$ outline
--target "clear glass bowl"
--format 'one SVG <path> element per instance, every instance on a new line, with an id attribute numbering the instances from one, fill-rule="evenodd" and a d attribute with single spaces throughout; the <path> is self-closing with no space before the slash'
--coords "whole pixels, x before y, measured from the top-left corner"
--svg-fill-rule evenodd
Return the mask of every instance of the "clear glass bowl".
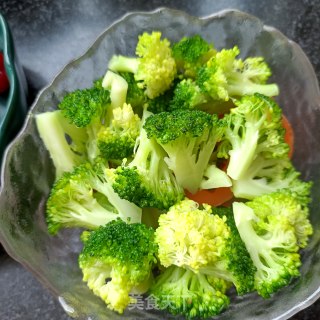
<path id="1" fill-rule="evenodd" d="M 319 231 L 320 161 L 320 95 L 317 80 L 311 65 L 299 46 L 273 28 L 266 26 L 256 18 L 247 14 L 233 10 L 222 11 L 204 18 L 197 18 L 178 11 L 166 9 L 160 9 L 148 13 L 132 13 L 115 23 L 100 36 L 83 56 L 67 65 L 48 87 L 42 91 L 29 113 L 24 127 L 17 138 L 6 151 L 2 173 L 0 204 L 0 239 L 8 253 L 34 274 L 60 301 L 65 310 L 73 317 L 80 319 L 174 319 L 169 314 L 153 310 L 148 311 L 137 308 L 127 311 L 121 316 L 109 311 L 102 301 L 91 293 L 82 279 L 77 262 L 77 257 L 81 247 L 78 230 L 65 230 L 55 237 L 48 236 L 44 215 L 45 202 L 54 179 L 54 168 L 46 150 L 38 135 L 35 124 L 35 114 L 54 109 L 66 92 L 91 86 L 92 81 L 102 76 L 105 72 L 109 58 L 114 54 L 133 55 L 138 35 L 144 31 L 161 30 L 164 36 L 175 42 L 183 36 L 199 34 L 209 41 L 214 43 L 217 48 L 239 46 L 243 57 L 251 55 L 262 55 L 273 69 L 273 80 L 279 84 L 281 92 L 278 101 L 293 126 L 295 135 L 295 152 L 293 160 L 298 169 L 302 171 L 303 178 L 314 181 L 314 186 L 312 191 L 311 218 L 315 231 L 309 245 L 303 252 L 303 265 L 301 269 L 301 277 L 266 301 L 254 293 L 241 297 L 233 297 L 230 308 L 217 318 L 222 319 L 285 319 L 314 302 L 320 295 L 320 235 Z"/>

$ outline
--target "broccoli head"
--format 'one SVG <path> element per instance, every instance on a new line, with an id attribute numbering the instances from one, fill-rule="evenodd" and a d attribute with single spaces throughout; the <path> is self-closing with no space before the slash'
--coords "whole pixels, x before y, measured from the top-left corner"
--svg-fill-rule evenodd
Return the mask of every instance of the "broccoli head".
<path id="1" fill-rule="evenodd" d="M 199 70 L 196 77 L 196 81 L 200 88 L 215 100 L 219 100 L 226 101 L 233 97 L 237 97 L 245 95 L 251 95 L 255 93 L 260 93 L 269 96 L 277 96 L 279 91 L 277 84 L 266 84 L 266 81 L 271 74 L 271 72 L 265 61 L 260 57 L 251 58 L 247 61 L 243 61 L 240 59 L 236 59 L 240 52 L 237 46 L 231 49 L 224 49 L 218 52 L 202 67 Z"/>
<path id="2" fill-rule="evenodd" d="M 234 202 L 233 207 L 234 216 L 237 228 L 242 239 L 246 246 L 254 265 L 257 269 L 255 276 L 254 286 L 257 291 L 262 297 L 267 298 L 273 293 L 290 283 L 291 279 L 300 275 L 299 268 L 301 264 L 300 257 L 298 252 L 299 248 L 295 229 L 284 213 L 286 209 L 292 210 L 291 205 L 287 208 L 279 204 L 274 197 L 274 203 L 270 207 L 270 202 L 265 204 L 268 206 L 260 210 L 255 204 Z"/>
<path id="3" fill-rule="evenodd" d="M 77 127 L 86 127 L 94 122 L 98 121 L 102 122 L 106 113 L 107 108 L 110 103 L 110 92 L 101 87 L 101 88 L 96 86 L 86 89 L 79 89 L 69 93 L 65 96 L 58 106 L 65 118 L 66 118 Z"/>
<path id="4" fill-rule="evenodd" d="M 220 121 L 216 115 L 211 115 L 205 112 L 197 110 L 184 110 L 183 109 L 170 112 L 164 112 L 148 117 L 143 127 L 146 131 L 149 139 L 154 138 L 163 148 L 167 154 L 165 160 L 170 168 L 175 174 L 178 184 L 185 189 L 193 193 L 199 189 L 205 171 L 217 142 L 220 141 L 224 131 L 224 123 Z"/>
<path id="5" fill-rule="evenodd" d="M 140 118 L 133 111 L 131 105 L 125 103 L 121 108 L 117 108 L 113 109 L 113 115 L 110 126 L 102 126 L 97 136 L 97 141 L 99 150 L 101 156 L 108 160 L 121 160 L 128 157 L 132 155 L 137 138 L 140 132 Z"/>
<path id="6" fill-rule="evenodd" d="M 193 109 L 197 108 L 201 105 L 206 104 L 211 98 L 200 90 L 198 86 L 193 80 L 189 79 L 184 79 L 178 83 L 174 89 L 172 100 L 170 101 L 168 110 L 171 111 L 179 109 Z"/>
<path id="7" fill-rule="evenodd" d="M 172 53 L 174 58 L 176 62 L 178 71 L 184 75 L 182 76 L 189 78 L 189 77 L 193 78 L 196 76 L 198 69 L 206 63 L 211 57 L 215 55 L 216 51 L 211 44 L 210 44 L 199 35 L 195 35 L 191 37 L 186 37 L 182 38 L 179 42 L 175 43 L 172 48 Z"/>
<path id="8" fill-rule="evenodd" d="M 224 294 L 228 288 L 228 283 L 222 279 L 216 278 L 199 273 L 194 273 L 193 271 L 175 266 L 172 266 L 167 269 L 155 279 L 155 284 L 152 286 L 150 291 L 153 295 L 159 309 L 167 309 L 172 315 L 184 315 L 187 319 L 198 318 L 205 319 L 220 314 L 229 304 L 229 298 Z"/>
<path id="9" fill-rule="evenodd" d="M 183 198 L 183 190 L 178 184 L 173 174 L 169 169 L 164 159 L 165 154 L 161 147 L 152 139 L 148 139 L 145 130 L 141 129 L 138 139 L 138 145 L 133 159 L 129 164 L 125 164 L 119 167 L 114 170 L 110 170 L 110 176 L 113 182 L 113 187 L 120 197 L 134 203 L 142 208 L 148 207 L 152 207 L 160 209 L 166 209 Z"/>
<path id="10" fill-rule="evenodd" d="M 63 227 L 67 228 L 74 227 L 84 227 L 90 229 L 94 229 L 115 219 L 120 218 L 125 221 L 133 223 L 141 221 L 141 209 L 129 202 L 120 198 L 113 190 L 111 184 L 107 181 L 105 170 L 102 164 L 91 165 L 88 161 L 74 168 L 73 172 L 65 172 L 55 183 L 52 188 L 46 205 L 46 209 L 48 229 L 51 234 L 55 234 Z M 102 197 L 98 195 L 103 195 L 104 202 L 98 200 Z"/>
<path id="11" fill-rule="evenodd" d="M 289 147 L 284 141 L 284 131 L 281 120 L 282 113 L 281 109 L 274 101 L 267 97 L 256 93 L 255 95 L 242 97 L 241 100 L 235 102 L 236 107 L 230 110 L 230 114 L 225 115 L 224 120 L 226 127 L 224 132 L 224 136 L 218 150 L 218 157 L 222 157 L 229 158 L 227 173 L 232 179 L 237 180 L 244 176 L 255 158 L 260 155 L 267 159 L 279 159 L 288 156 Z"/>
<path id="12" fill-rule="evenodd" d="M 144 89 L 147 96 L 152 99 L 160 95 L 170 88 L 173 82 L 177 72 L 174 58 L 172 56 L 172 51 L 169 40 L 165 38 L 161 40 L 161 32 L 153 32 L 150 34 L 146 32 L 139 36 L 138 42 L 136 48 L 136 53 L 139 58 L 133 58 L 122 56 L 113 56 L 109 63 L 109 69 L 113 71 L 124 72 L 133 72 L 139 87 Z"/>
<path id="13" fill-rule="evenodd" d="M 309 210 L 307 206 L 302 206 L 293 193 L 286 190 L 283 192 L 275 192 L 257 197 L 245 204 L 254 210 L 254 212 L 258 212 L 259 218 L 263 221 L 268 221 L 272 215 L 272 219 L 279 219 L 279 224 L 284 224 L 282 229 L 286 229 L 288 225 L 293 228 L 297 239 L 297 243 L 301 249 L 302 248 L 306 247 L 309 239 L 313 232 L 312 226 L 309 220 Z"/>
<path id="14" fill-rule="evenodd" d="M 236 228 L 231 208 L 212 208 L 208 205 L 204 205 L 200 209 L 197 203 L 188 199 L 186 199 L 170 208 L 167 214 L 160 215 L 159 220 L 159 226 L 156 231 L 155 239 L 159 246 L 159 257 L 160 263 L 166 267 L 173 265 L 190 269 L 194 272 L 220 278 L 235 285 L 238 294 L 244 294 L 252 291 L 254 287 L 254 280 L 255 268 L 252 262 L 249 254 Z"/>
<path id="15" fill-rule="evenodd" d="M 157 247 L 154 241 L 154 232 L 152 228 L 148 228 L 142 223 L 127 224 L 119 219 L 110 222 L 94 231 L 82 238 L 85 240 L 83 249 L 79 257 L 79 265 L 83 273 L 83 280 L 87 283 L 89 288 L 106 303 L 109 309 L 122 313 L 127 306 L 134 299 L 129 296 L 130 291 L 135 287 L 139 286 L 151 277 L 151 271 L 156 261 L 156 257 Z"/>
<path id="16" fill-rule="evenodd" d="M 170 104 L 173 97 L 176 84 L 175 82 L 170 89 L 167 90 L 162 94 L 152 99 L 147 99 L 146 103 L 145 105 L 148 111 L 154 114 L 160 113 L 163 112 L 170 111 Z"/>
<path id="17" fill-rule="evenodd" d="M 230 230 L 225 222 L 226 218 L 211 214 L 211 206 L 204 204 L 202 209 L 196 202 L 188 199 L 184 199 L 170 208 L 168 212 L 159 216 L 159 226 L 156 230 L 155 237 L 156 241 L 159 246 L 159 251 L 158 256 L 161 264 L 166 267 L 173 265 L 190 268 L 196 272 L 198 271 L 200 267 L 204 266 L 211 262 L 217 261 L 225 249 L 226 240 L 230 235 Z"/>
<path id="18" fill-rule="evenodd" d="M 93 161 L 98 155 L 98 150 L 96 140 L 96 136 L 102 125 L 108 117 L 111 102 L 109 90 L 105 90 L 102 86 L 101 88 L 98 81 L 93 87 L 88 89 L 76 90 L 67 94 L 63 99 L 58 106 L 61 111 L 63 116 L 72 124 L 80 128 L 84 128 L 87 134 L 86 147 L 88 160 Z"/>

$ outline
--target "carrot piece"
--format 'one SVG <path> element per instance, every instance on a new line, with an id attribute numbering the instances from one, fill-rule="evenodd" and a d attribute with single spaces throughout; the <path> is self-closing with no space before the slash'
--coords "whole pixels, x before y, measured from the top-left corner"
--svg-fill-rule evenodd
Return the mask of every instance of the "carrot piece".
<path id="1" fill-rule="evenodd" d="M 293 158 L 292 157 L 294 150 L 294 133 L 291 125 L 287 118 L 283 115 L 282 116 L 282 126 L 283 126 L 285 130 L 285 134 L 284 138 L 285 142 L 289 145 L 290 150 L 289 151 L 289 158 Z"/>
<path id="2" fill-rule="evenodd" d="M 204 190 L 206 189 L 200 190 L 194 194 L 189 193 L 191 192 L 186 191 L 186 196 L 190 199 L 200 204 L 204 204 L 204 203 L 208 204 L 212 206 L 218 206 L 222 205 L 227 202 L 233 198 L 233 194 L 230 188 L 228 187 L 222 187 L 220 188 L 212 189 Z"/>

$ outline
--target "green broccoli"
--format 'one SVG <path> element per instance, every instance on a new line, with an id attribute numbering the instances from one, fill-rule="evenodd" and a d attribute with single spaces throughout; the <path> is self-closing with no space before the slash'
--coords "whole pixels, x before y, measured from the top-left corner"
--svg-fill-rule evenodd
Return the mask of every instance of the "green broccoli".
<path id="1" fill-rule="evenodd" d="M 58 106 L 62 111 L 63 116 L 71 123 L 80 128 L 85 128 L 88 137 L 86 142 L 87 154 L 90 161 L 94 160 L 98 155 L 98 149 L 96 140 L 97 134 L 102 126 L 106 121 L 109 112 L 111 100 L 109 91 L 96 85 L 88 89 L 77 90 L 69 93 L 65 96 Z"/>
<path id="2" fill-rule="evenodd" d="M 79 128 L 72 124 L 71 124 L 65 119 L 60 110 L 42 113 L 35 116 L 37 128 L 40 136 L 53 162 L 56 173 L 56 178 L 59 178 L 64 172 L 71 171 L 76 166 L 86 161 L 87 159 L 86 144 L 87 138 L 87 133 L 83 128 Z"/>
<path id="3" fill-rule="evenodd" d="M 123 220 L 131 223 L 140 222 L 141 218 L 142 210 L 133 204 L 127 201 L 122 199 L 114 192 L 110 183 L 106 177 L 106 168 L 103 164 L 98 162 L 94 165 L 87 162 L 74 168 L 73 172 L 65 172 L 54 184 L 52 188 L 46 204 L 46 209 L 48 229 L 51 234 L 56 234 L 61 228 L 82 227 L 93 229 L 119 217 Z M 105 200 L 102 204 L 97 194 L 103 195 Z"/>
<path id="4" fill-rule="evenodd" d="M 178 83 L 174 89 L 173 93 L 173 97 L 169 103 L 168 111 L 173 111 L 179 109 L 193 109 L 197 108 L 198 109 L 200 105 L 206 104 L 211 100 L 210 96 L 202 92 L 198 86 L 193 80 L 189 79 L 184 79 Z"/>
<path id="5" fill-rule="evenodd" d="M 109 126 L 103 126 L 98 133 L 97 138 L 98 147 L 100 152 L 101 156 L 108 160 L 119 160 L 121 161 L 125 158 L 130 157 L 133 153 L 135 144 L 140 132 L 140 118 L 134 113 L 130 104 L 123 103 L 125 104 L 121 108 L 117 108 L 113 109 L 113 115 L 111 123 Z"/>
<path id="6" fill-rule="evenodd" d="M 253 199 L 258 196 L 282 190 L 283 191 L 287 191 L 293 193 L 296 198 L 302 205 L 307 206 L 310 201 L 310 195 L 312 184 L 312 182 L 306 182 L 301 180 L 300 177 L 301 173 L 296 170 L 287 155 L 286 157 L 278 159 L 266 159 L 261 156 L 257 156 L 243 175 L 238 180 L 234 180 L 232 184 L 232 190 L 235 196 L 239 198 L 249 199 Z"/>
<path id="7" fill-rule="evenodd" d="M 253 290 L 255 269 L 246 248 L 241 239 L 234 222 L 233 217 L 232 210 L 220 208 L 212 209 L 208 204 L 199 209 L 197 202 L 186 199 L 171 207 L 169 211 L 165 214 L 160 215 L 159 220 L 159 226 L 156 230 L 155 235 L 155 240 L 159 246 L 159 251 L 158 256 L 161 264 L 166 267 L 173 265 L 190 269 L 197 273 L 205 274 L 223 279 L 234 284 L 237 290 L 238 294 L 244 294 Z"/>
<path id="8" fill-rule="evenodd" d="M 240 52 L 237 46 L 231 49 L 224 49 L 216 53 L 204 66 L 200 68 L 196 76 L 196 83 L 198 84 L 202 91 L 208 94 L 215 100 L 219 100 L 226 101 L 233 97 L 237 97 L 245 95 L 251 95 L 257 92 L 269 96 L 276 96 L 279 92 L 278 86 L 275 84 L 266 84 L 266 81 L 272 73 L 265 61 L 260 57 L 250 58 L 243 61 L 240 59 L 236 59 Z"/>
<path id="9" fill-rule="evenodd" d="M 147 99 L 146 103 L 145 105 L 148 111 L 154 114 L 169 111 L 169 106 L 173 97 L 174 93 L 174 89 L 176 84 L 175 81 L 172 86 L 172 87 L 167 90 L 162 94 L 152 99 Z"/>
<path id="10" fill-rule="evenodd" d="M 83 281 L 87 282 L 89 288 L 106 303 L 109 309 L 122 313 L 129 303 L 134 300 L 128 295 L 133 288 L 140 286 L 152 276 L 151 271 L 156 262 L 156 257 L 157 247 L 154 241 L 154 232 L 152 228 L 148 228 L 142 223 L 127 224 L 119 219 L 110 222 L 94 231 L 82 238 L 85 242 L 79 257 L 79 265 L 83 273 Z"/>
<path id="11" fill-rule="evenodd" d="M 232 179 L 237 180 L 243 177 L 251 166 L 254 159 L 260 155 L 267 159 L 279 159 L 288 156 L 289 147 L 284 141 L 284 130 L 282 124 L 282 112 L 280 108 L 274 101 L 269 98 L 259 94 L 251 96 L 243 96 L 240 100 L 235 102 L 236 107 L 230 110 L 230 114 L 225 115 L 223 120 L 226 125 L 223 138 L 218 150 L 218 157 L 222 157 L 229 158 L 227 173 Z"/>
<path id="12" fill-rule="evenodd" d="M 305 248 L 307 245 L 309 237 L 313 234 L 313 229 L 308 217 L 309 217 L 309 211 L 308 207 L 302 205 L 292 192 L 288 190 L 277 192 L 275 192 L 257 197 L 245 204 L 254 210 L 262 221 L 268 221 L 272 215 L 272 219 L 279 219 L 279 224 L 284 223 L 283 228 L 285 230 L 287 224 L 294 228 L 294 232 L 297 239 L 297 243 L 300 248 Z"/>
<path id="13" fill-rule="evenodd" d="M 224 124 L 220 121 L 216 115 L 212 115 L 198 110 L 181 110 L 170 112 L 164 112 L 148 117 L 143 127 L 146 131 L 149 139 L 154 138 L 163 148 L 169 156 L 165 159 L 169 167 L 174 173 L 179 185 L 192 193 L 196 192 L 199 188 L 213 151 L 217 142 L 221 139 L 224 129 Z"/>
<path id="14" fill-rule="evenodd" d="M 303 222 L 307 228 L 304 234 L 295 229 L 295 224 L 305 219 L 305 213 L 298 209 L 300 205 L 292 203 L 292 201 L 284 198 L 274 193 L 254 200 L 246 203 L 234 202 L 233 207 L 234 216 L 237 228 L 242 239 L 246 247 L 257 270 L 255 274 L 255 288 L 262 297 L 267 298 L 281 288 L 289 284 L 292 278 L 300 275 L 299 268 L 301 264 L 299 252 L 298 240 L 296 235 L 298 235 L 303 246 L 310 231 L 308 223 Z M 291 213 L 294 216 L 290 217 Z"/>
<path id="15" fill-rule="evenodd" d="M 176 66 L 174 58 L 172 56 L 172 51 L 168 39 L 161 39 L 161 32 L 153 32 L 150 34 L 146 33 L 146 32 L 139 36 L 138 42 L 136 48 L 136 53 L 139 58 L 133 58 L 122 56 L 113 56 L 109 63 L 109 69 L 113 71 L 122 72 L 130 72 L 134 73 L 135 80 L 138 82 L 138 86 L 145 89 L 146 95 L 151 99 L 152 99 L 160 95 L 170 88 L 176 75 Z"/>
<path id="16" fill-rule="evenodd" d="M 176 61 L 178 71 L 185 77 L 189 78 L 189 77 L 193 78 L 196 76 L 198 69 L 204 65 L 210 58 L 216 54 L 216 50 L 212 47 L 214 46 L 205 41 L 200 35 L 195 35 L 191 37 L 186 37 L 182 38 L 179 42 L 175 43 L 172 48 L 172 54 Z"/>
<path id="17" fill-rule="evenodd" d="M 151 287 L 150 291 L 154 298 L 158 308 L 161 309 L 167 309 L 172 315 L 184 315 L 187 319 L 198 318 L 208 318 L 219 314 L 229 306 L 229 298 L 225 295 L 228 285 L 226 281 L 199 273 L 194 273 L 193 271 L 175 266 L 171 266 L 167 269 L 155 279 L 155 284 Z"/>
<path id="18" fill-rule="evenodd" d="M 62 112 L 63 116 L 76 126 L 80 128 L 82 127 L 86 127 L 92 124 L 97 121 L 103 122 L 105 117 L 107 108 L 110 103 L 110 91 L 95 86 L 87 89 L 79 89 L 72 92 L 66 94 L 58 106 Z"/>
<path id="19" fill-rule="evenodd" d="M 112 186 L 119 195 L 122 198 L 134 203 L 142 208 L 149 207 L 154 207 L 160 209 L 166 209 L 184 197 L 183 191 L 177 183 L 173 174 L 169 169 L 164 160 L 165 153 L 159 145 L 152 139 L 148 139 L 145 130 L 141 129 L 138 139 L 138 145 L 133 159 L 129 164 L 125 164 L 113 170 L 109 169 L 109 176 L 113 182 Z M 144 123 L 144 119 L 151 114 L 145 110 L 142 122 Z"/>

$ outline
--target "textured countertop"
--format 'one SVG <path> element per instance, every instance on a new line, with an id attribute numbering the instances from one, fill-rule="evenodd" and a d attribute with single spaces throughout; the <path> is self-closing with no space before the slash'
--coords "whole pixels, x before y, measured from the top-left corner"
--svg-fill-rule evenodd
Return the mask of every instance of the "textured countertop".
<path id="1" fill-rule="evenodd" d="M 320 0 L 285 0 L 281 1 L 273 0 L 264 1 L 258 0 L 212 0 L 191 1 L 145 0 L 116 0 L 80 0 L 76 1 L 64 0 L 0 0 L 0 11 L 7 19 L 12 31 L 16 46 L 16 50 L 26 74 L 30 91 L 29 99 L 30 105 L 39 90 L 51 82 L 54 76 L 71 60 L 82 54 L 85 50 L 105 28 L 129 11 L 145 10 L 149 11 L 161 6 L 180 9 L 196 16 L 204 16 L 222 9 L 235 8 L 255 15 L 267 24 L 277 28 L 290 38 L 299 44 L 308 56 L 315 69 L 318 79 L 320 79 Z M 36 320 L 41 319 L 60 320 L 69 319 L 56 300 L 30 273 L 4 253 L 0 247 L 0 320 Z M 320 299 L 315 304 L 291 318 L 297 320 L 313 320 L 320 318 Z"/>

